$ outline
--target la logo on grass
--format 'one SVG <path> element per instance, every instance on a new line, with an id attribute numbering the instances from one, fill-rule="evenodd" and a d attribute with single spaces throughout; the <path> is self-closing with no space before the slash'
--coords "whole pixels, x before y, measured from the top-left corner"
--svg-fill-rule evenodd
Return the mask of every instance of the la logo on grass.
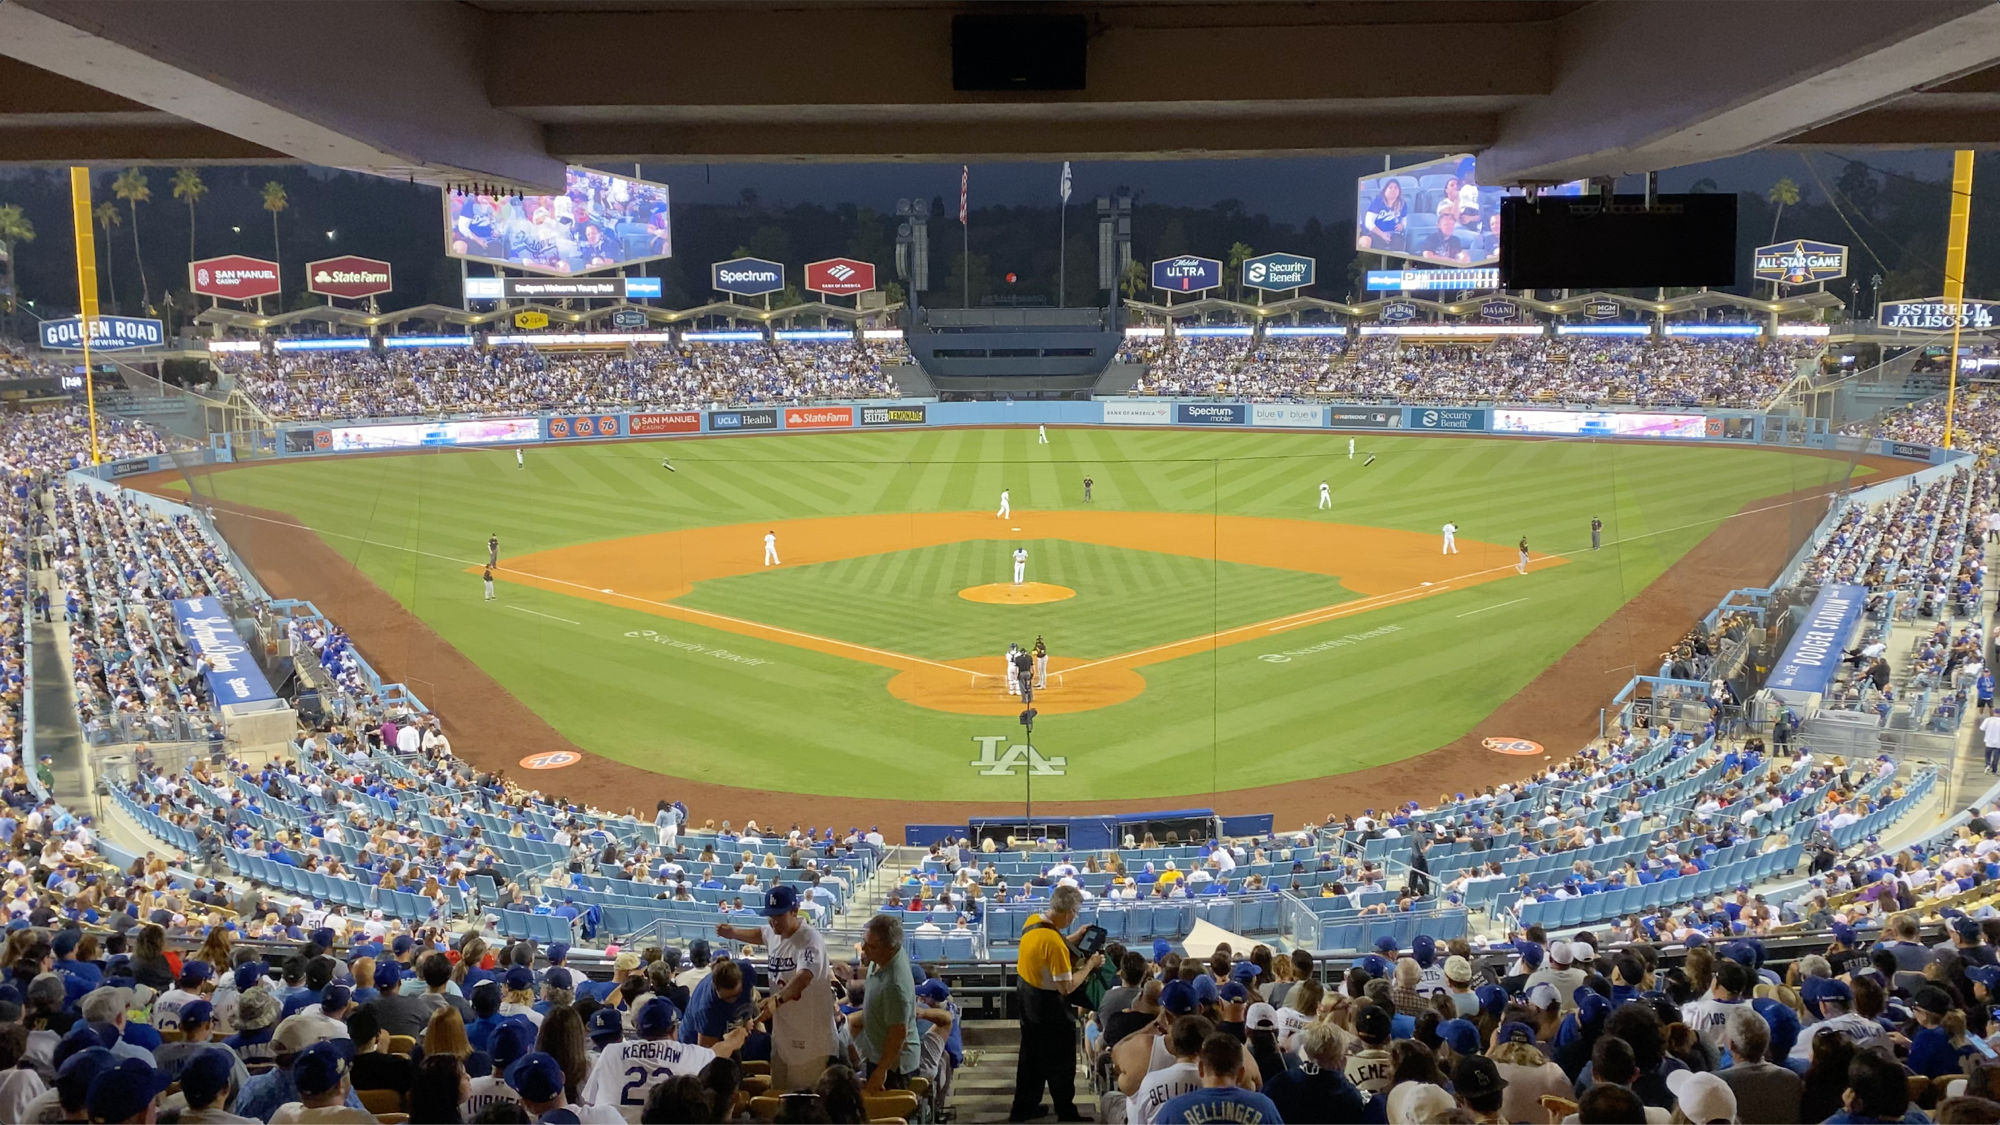
<path id="1" fill-rule="evenodd" d="M 1010 735 L 995 736 L 974 736 L 972 740 L 979 746 L 979 757 L 969 763 L 986 776 L 1014 776 L 1022 765 L 1028 766 L 1029 776 L 1063 776 L 1066 771 L 1066 757 L 1046 757 L 1028 745 L 1009 745 L 1004 752 L 999 749 L 1000 745 L 1009 741 Z"/>

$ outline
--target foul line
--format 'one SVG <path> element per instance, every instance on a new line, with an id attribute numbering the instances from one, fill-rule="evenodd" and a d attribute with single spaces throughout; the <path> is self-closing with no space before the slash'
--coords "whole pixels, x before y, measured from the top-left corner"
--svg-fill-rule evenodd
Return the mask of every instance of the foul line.
<path id="1" fill-rule="evenodd" d="M 1529 599 L 1523 597 L 1510 601 L 1476 609 L 1455 615 L 1457 619 L 1524 602 Z"/>
<path id="2" fill-rule="evenodd" d="M 510 604 L 503 603 L 505 608 L 546 618 L 574 625 L 579 625 L 582 623 L 569 619 L 563 618 L 550 614 Z"/>

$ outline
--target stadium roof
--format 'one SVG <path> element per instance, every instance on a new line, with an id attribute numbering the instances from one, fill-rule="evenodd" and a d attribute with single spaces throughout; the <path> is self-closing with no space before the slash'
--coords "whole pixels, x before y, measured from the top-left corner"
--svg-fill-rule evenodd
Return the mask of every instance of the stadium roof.
<path id="1" fill-rule="evenodd" d="M 926 0 L 583 0 L 459 0 L 425 3 L 233 3 L 226 0 L 0 0 L 0 160 L 15 162 L 302 162 L 445 182 L 559 189 L 564 163 L 1127 158 L 1478 151 L 1481 182 L 1548 181 L 1655 170 L 1779 144 L 1848 148 L 2000 145 L 2000 6 L 1984 0 L 1391 0 L 1308 3 L 1249 0 L 1035 5 L 1086 14 L 1091 30 L 1083 91 L 971 93 L 953 90 L 950 17 L 967 6 Z"/>

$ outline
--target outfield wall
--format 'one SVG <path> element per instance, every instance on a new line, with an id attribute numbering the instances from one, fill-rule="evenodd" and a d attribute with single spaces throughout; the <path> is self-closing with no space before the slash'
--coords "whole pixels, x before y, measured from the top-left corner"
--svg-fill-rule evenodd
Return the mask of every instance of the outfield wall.
<path id="1" fill-rule="evenodd" d="M 440 448 L 512 447 L 580 441 L 938 427 L 1065 425 L 1289 430 L 1680 441 L 1773 446 L 1881 455 L 1941 465 L 1950 452 L 1919 444 L 1829 434 L 1824 420 L 1742 411 L 1589 410 L 1542 407 L 1466 407 L 1288 403 L 1136 397 L 1072 402 L 951 402 L 900 400 L 806 406 L 766 406 L 670 411 L 528 414 L 509 417 L 393 420 L 369 419 L 279 426 L 273 448 L 243 451 L 230 445 L 230 435 L 215 435 L 211 459 L 221 461 Z M 104 467 L 106 480 L 169 467 L 167 458 L 141 458 Z"/>

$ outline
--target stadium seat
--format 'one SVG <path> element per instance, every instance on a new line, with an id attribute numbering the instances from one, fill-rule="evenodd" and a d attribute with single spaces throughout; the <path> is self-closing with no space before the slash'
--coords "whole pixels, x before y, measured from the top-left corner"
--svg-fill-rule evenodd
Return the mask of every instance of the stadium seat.
<path id="1" fill-rule="evenodd" d="M 913 934 L 909 936 L 910 956 L 916 961 L 931 961 L 945 958 L 945 940 L 942 936 Z"/>

